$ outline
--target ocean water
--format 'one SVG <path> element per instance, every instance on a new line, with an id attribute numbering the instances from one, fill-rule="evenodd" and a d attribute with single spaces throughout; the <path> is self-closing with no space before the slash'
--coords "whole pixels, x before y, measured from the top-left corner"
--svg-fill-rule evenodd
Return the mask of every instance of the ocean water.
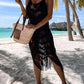
<path id="1" fill-rule="evenodd" d="M 0 38 L 10 38 L 10 36 L 13 30 L 12 28 L 0 28 Z"/>
<path id="2" fill-rule="evenodd" d="M 0 38 L 10 38 L 11 33 L 12 35 L 13 28 L 0 28 Z M 54 30 L 50 32 L 53 34 L 63 34 L 68 32 L 66 31 L 54 31 Z"/>

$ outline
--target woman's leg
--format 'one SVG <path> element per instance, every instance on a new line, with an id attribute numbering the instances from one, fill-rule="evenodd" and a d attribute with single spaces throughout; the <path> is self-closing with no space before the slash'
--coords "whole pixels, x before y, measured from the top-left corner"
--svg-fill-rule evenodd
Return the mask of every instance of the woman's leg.
<path id="1" fill-rule="evenodd" d="M 55 70 L 58 74 L 61 80 L 62 80 L 62 84 L 66 84 L 66 82 L 64 74 L 62 65 L 60 66 L 55 63 L 50 59 L 50 60 L 53 64 Z"/>
<path id="2" fill-rule="evenodd" d="M 37 84 L 41 84 L 41 71 L 34 63 L 34 70 L 36 78 Z"/>

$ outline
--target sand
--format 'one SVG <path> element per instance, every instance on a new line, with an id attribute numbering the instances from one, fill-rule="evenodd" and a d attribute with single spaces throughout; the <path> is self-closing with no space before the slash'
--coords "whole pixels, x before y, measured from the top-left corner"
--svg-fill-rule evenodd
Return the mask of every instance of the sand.
<path id="1" fill-rule="evenodd" d="M 29 46 L 27 45 L 20 44 L 13 41 L 13 39 L 7 38 L 3 39 L 0 39 L 0 84 L 36 84 L 36 83 L 33 67 L 33 62 L 31 57 L 31 53 L 29 49 Z M 62 34 L 60 35 L 53 35 L 54 43 L 56 50 L 58 56 L 63 65 L 66 79 L 72 84 L 84 84 L 84 39 L 80 38 L 80 36 L 79 35 L 75 36 L 74 37 L 74 41 L 68 41 L 68 38 L 66 34 Z M 41 79 L 42 83 L 43 84 L 61 84 L 61 81 L 59 77 L 53 67 L 53 65 L 52 64 L 52 68 L 48 70 L 41 73 L 42 75 Z"/>

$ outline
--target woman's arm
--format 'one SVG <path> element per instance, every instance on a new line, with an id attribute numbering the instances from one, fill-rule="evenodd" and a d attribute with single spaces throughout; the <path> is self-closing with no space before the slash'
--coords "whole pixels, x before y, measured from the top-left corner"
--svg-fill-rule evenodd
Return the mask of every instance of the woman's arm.
<path id="1" fill-rule="evenodd" d="M 47 0 L 48 11 L 48 15 L 40 22 L 36 25 L 29 25 L 25 26 L 28 28 L 33 28 L 37 29 L 44 25 L 45 24 L 52 18 L 53 8 L 53 0 Z"/>
<path id="2" fill-rule="evenodd" d="M 20 5 L 22 13 L 22 14 L 28 18 L 28 16 L 26 10 L 23 5 L 21 1 L 22 0 L 14 0 Z M 28 4 L 29 0 L 26 0 L 26 7 Z"/>
<path id="3" fill-rule="evenodd" d="M 47 0 L 48 11 L 48 15 L 40 22 L 36 25 L 37 29 L 44 25 L 45 24 L 52 18 L 53 8 L 53 0 Z"/>

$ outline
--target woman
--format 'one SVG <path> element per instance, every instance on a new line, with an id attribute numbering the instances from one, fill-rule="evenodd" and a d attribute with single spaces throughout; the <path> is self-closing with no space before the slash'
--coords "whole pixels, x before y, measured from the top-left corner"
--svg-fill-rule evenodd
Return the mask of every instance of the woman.
<path id="1" fill-rule="evenodd" d="M 43 69 L 44 65 L 46 69 L 50 68 L 51 67 L 49 63 L 50 60 L 52 64 L 53 64 L 54 68 L 57 72 L 62 81 L 62 84 L 66 84 L 65 78 L 62 65 L 56 54 L 56 51 L 54 46 L 53 37 L 50 31 L 49 26 L 49 21 L 52 17 L 53 9 L 53 0 L 26 0 L 26 10 L 24 7 L 21 1 L 22 0 L 16 0 L 16 2 L 20 5 L 22 12 L 25 18 L 25 15 L 29 20 L 28 25 L 26 25 L 26 28 L 34 28 L 37 30 L 34 33 L 34 34 L 30 42 L 29 41 L 29 45 L 31 52 L 32 56 L 34 65 L 34 69 L 36 78 L 37 84 L 41 84 L 41 70 L 45 70 Z"/>

